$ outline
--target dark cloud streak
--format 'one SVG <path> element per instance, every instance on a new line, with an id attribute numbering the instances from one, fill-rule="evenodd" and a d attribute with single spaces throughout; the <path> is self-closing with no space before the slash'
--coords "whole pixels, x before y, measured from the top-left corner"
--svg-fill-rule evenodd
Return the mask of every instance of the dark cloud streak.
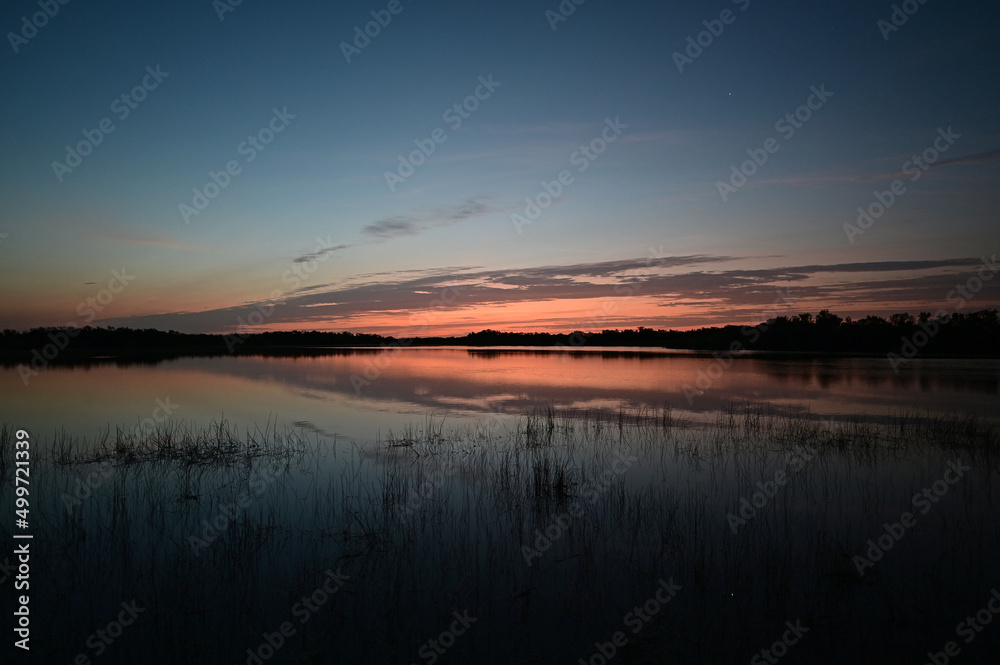
<path id="1" fill-rule="evenodd" d="M 422 215 L 395 216 L 375 221 L 363 227 L 361 234 L 381 240 L 388 240 L 396 237 L 416 235 L 432 229 L 460 223 L 465 221 L 503 211 L 504 210 L 487 204 L 488 197 L 480 197 L 466 200 L 453 205 L 437 209 Z"/>
<path id="2" fill-rule="evenodd" d="M 964 258 L 943 260 L 854 263 L 746 270 L 667 272 L 673 269 L 730 261 L 734 258 L 695 255 L 655 260 L 634 259 L 555 266 L 543 266 L 515 271 L 471 269 L 437 270 L 422 274 L 418 271 L 383 274 L 366 283 L 318 288 L 287 297 L 284 305 L 276 306 L 266 325 L 290 325 L 307 329 L 348 329 L 338 322 L 371 315 L 406 314 L 427 309 L 444 288 L 460 287 L 460 294 L 440 322 L 459 321 L 462 316 L 483 307 L 547 301 L 623 298 L 616 286 L 629 285 L 631 294 L 665 308 L 661 326 L 696 325 L 752 319 L 769 308 L 780 291 L 789 302 L 818 302 L 835 311 L 871 309 L 872 303 L 898 303 L 902 309 L 932 309 L 943 306 L 948 292 L 955 287 L 959 274 L 970 272 L 980 265 L 980 259 Z M 247 315 L 248 305 L 200 312 L 178 313 L 102 322 L 135 327 L 175 328 L 187 332 L 225 332 L 235 328 L 236 318 Z M 849 276 L 886 272 L 886 279 L 851 282 Z M 995 301 L 993 284 L 980 295 L 984 307 Z M 845 277 L 811 284 L 824 274 Z M 931 274 L 890 276 L 915 271 L 935 271 Z M 630 320 L 632 325 L 650 325 L 650 320 Z M 680 300 L 689 311 L 671 310 Z M 620 324 L 631 319 L 621 315 L 613 319 Z M 699 304 L 699 312 L 690 313 L 691 305 Z"/>

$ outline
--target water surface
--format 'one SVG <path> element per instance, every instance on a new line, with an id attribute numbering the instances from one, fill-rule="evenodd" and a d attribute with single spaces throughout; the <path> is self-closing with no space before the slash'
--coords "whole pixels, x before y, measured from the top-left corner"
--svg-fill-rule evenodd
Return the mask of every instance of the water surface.
<path id="1" fill-rule="evenodd" d="M 433 417 L 458 424 L 492 418 L 502 421 L 544 406 L 566 413 L 670 406 L 677 416 L 706 421 L 733 402 L 772 406 L 824 418 L 881 417 L 897 412 L 994 414 L 1000 389 L 1000 360 L 916 359 L 895 373 L 885 358 L 744 357 L 731 361 L 698 354 L 674 354 L 648 349 L 610 349 L 567 352 L 519 348 L 413 348 L 393 351 L 336 349 L 321 355 L 273 357 L 253 356 L 173 359 L 155 363 L 116 363 L 112 361 L 72 366 L 50 366 L 25 386 L 14 368 L 0 368 L 0 387 L 5 397 L 0 407 L 0 419 L 47 437 L 60 426 L 73 434 L 90 437 L 107 427 L 134 426 L 163 413 L 158 404 L 177 405 L 170 417 L 203 425 L 223 417 L 245 428 L 272 422 L 363 442 Z"/>

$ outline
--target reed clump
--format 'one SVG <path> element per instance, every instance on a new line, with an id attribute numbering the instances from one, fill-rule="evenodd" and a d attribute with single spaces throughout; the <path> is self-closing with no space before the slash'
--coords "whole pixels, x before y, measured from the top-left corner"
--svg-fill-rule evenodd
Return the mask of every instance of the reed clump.
<path id="1" fill-rule="evenodd" d="M 40 486 L 35 553 L 48 575 L 37 599 L 53 612 L 38 638 L 55 645 L 50 660 L 69 663 L 82 646 L 64 637 L 92 633 L 92 620 L 127 598 L 140 598 L 158 620 L 139 623 L 101 662 L 245 662 L 246 652 L 290 617 L 298 600 L 322 583 L 325 571 L 340 570 L 351 579 L 289 637 L 279 656 L 288 662 L 342 660 L 413 662 L 421 645 L 447 627 L 453 612 L 468 610 L 478 621 L 447 655 L 458 663 L 576 662 L 624 627 L 623 618 L 669 578 L 682 587 L 616 655 L 620 662 L 736 662 L 771 644 L 785 621 L 800 619 L 812 632 L 796 648 L 800 658 L 824 663 L 833 643 L 844 658 L 892 657 L 981 605 L 980 592 L 1000 580 L 1000 495 L 997 423 L 983 418 L 902 414 L 832 418 L 735 402 L 706 424 L 668 407 L 583 413 L 541 409 L 505 426 L 492 421 L 452 426 L 432 418 L 364 443 L 317 439 L 271 424 L 243 431 L 224 419 L 201 429 L 185 424 L 143 434 L 119 428 L 91 442 L 57 434 L 33 471 Z M 859 570 L 857 559 L 908 509 L 919 521 L 872 565 Z M 923 514 L 912 500 L 957 464 L 969 469 Z M 0 476 L 9 481 L 11 429 L 0 428 Z"/>

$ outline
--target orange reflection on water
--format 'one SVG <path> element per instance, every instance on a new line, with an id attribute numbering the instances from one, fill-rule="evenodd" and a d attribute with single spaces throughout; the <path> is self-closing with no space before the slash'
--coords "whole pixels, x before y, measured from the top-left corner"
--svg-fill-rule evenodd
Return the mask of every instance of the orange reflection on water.
<path id="1" fill-rule="evenodd" d="M 905 410 L 913 411 L 993 413 L 1000 384 L 1000 362 L 916 360 L 896 375 L 884 358 L 836 359 L 785 359 L 741 358 L 731 363 L 708 356 L 663 354 L 644 350 L 559 351 L 531 349 L 406 348 L 393 350 L 328 349 L 309 356 L 185 358 L 153 364 L 97 364 L 87 368 L 52 365 L 24 386 L 15 367 L 0 368 L 0 386 L 6 399 L 0 404 L 0 419 L 18 428 L 30 425 L 48 433 L 57 428 L 89 433 L 107 426 L 133 426 L 154 415 L 161 402 L 178 406 L 172 417 L 204 425 L 223 417 L 249 429 L 273 421 L 327 434 L 334 433 L 366 439 L 388 429 L 421 422 L 429 415 L 460 419 L 502 414 L 519 415 L 542 406 L 561 411 L 671 406 L 677 413 L 705 419 L 734 402 L 776 406 L 817 415 L 884 415 Z"/>

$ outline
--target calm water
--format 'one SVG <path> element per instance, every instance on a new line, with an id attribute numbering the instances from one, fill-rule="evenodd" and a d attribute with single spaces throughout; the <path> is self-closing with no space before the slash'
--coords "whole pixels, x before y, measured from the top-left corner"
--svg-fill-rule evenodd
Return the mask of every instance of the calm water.
<path id="1" fill-rule="evenodd" d="M 308 451 L 285 460 L 263 481 L 272 460 L 223 456 L 210 463 L 116 459 L 105 469 L 92 462 L 61 465 L 54 456 L 36 455 L 32 472 L 33 596 L 38 662 L 75 662 L 80 653 L 100 663 L 170 662 L 269 663 L 342 662 L 432 663 L 420 649 L 466 610 L 479 621 L 441 662 L 603 662 L 591 655 L 628 621 L 629 611 L 671 580 L 683 588 L 615 662 L 744 662 L 783 634 L 785 621 L 800 620 L 813 632 L 783 663 L 865 662 L 860 656 L 882 655 L 869 662 L 916 662 L 954 636 L 954 624 L 1000 589 L 1000 476 L 995 437 L 960 431 L 961 443 L 945 445 L 953 425 L 877 426 L 888 414 L 996 414 L 1000 361 L 917 360 L 896 375 L 884 359 L 739 359 L 723 370 L 713 357 L 622 349 L 561 354 L 548 349 L 342 350 L 302 357 L 187 358 L 151 364 L 104 363 L 47 369 L 25 387 L 14 368 L 0 369 L 0 421 L 29 431 L 43 449 L 58 429 L 93 441 L 107 427 L 135 427 L 170 409 L 170 420 L 203 426 L 224 417 L 241 431 L 270 423 L 311 433 Z M 913 494 L 939 483 L 942 499 L 862 578 L 853 560 L 910 506 Z M 319 588 L 328 570 L 351 576 L 340 594 L 317 610 L 273 658 L 255 659 L 246 649 L 267 655 L 265 637 L 296 615 L 299 599 Z M 133 599 L 148 613 L 102 656 L 89 638 Z M 677 421 L 707 422 L 708 429 L 633 421 L 622 428 L 594 415 L 669 405 Z M 789 469 L 789 481 L 737 530 L 730 517 L 769 480 Z M 761 405 L 802 417 L 728 421 L 716 417 L 735 402 L 752 414 Z M 963 663 L 994 662 L 1000 628 L 962 651 Z M 0 514 L 13 515 L 12 471 L 0 466 Z M 540 419 L 531 437 L 521 416 L 535 408 L 550 408 L 566 418 Z M 440 430 L 428 443 L 398 447 L 383 440 L 409 428 L 417 439 Z M 525 557 L 543 531 L 554 538 L 534 560 Z M 953 486 L 941 480 L 956 461 L 969 468 Z M 875 432 L 888 448 L 865 448 L 866 431 Z M 793 473 L 789 454 L 804 455 L 804 444 L 815 446 Z M 15 596 L 3 594 L 0 611 L 12 617 Z M 0 524 L 0 539 L 12 543 L 9 522 Z"/>
<path id="2" fill-rule="evenodd" d="M 317 357 L 254 357 L 186 358 L 151 364 L 96 364 L 85 367 L 48 367 L 26 387 L 13 367 L 0 369 L 0 419 L 47 439 L 57 427 L 89 438 L 109 426 L 134 426 L 157 414 L 158 401 L 177 406 L 170 417 L 202 425 L 223 417 L 245 428 L 271 421 L 361 442 L 424 421 L 429 416 L 455 424 L 492 417 L 502 421 L 546 405 L 564 412 L 670 405 L 677 416 L 703 420 L 731 402 L 764 403 L 821 417 L 864 416 L 877 417 L 900 411 L 995 414 L 1000 386 L 1000 360 L 915 360 L 895 374 L 885 358 L 807 359 L 740 358 L 723 370 L 714 358 L 625 349 L 563 353 L 548 350 L 436 348 L 403 350 L 395 354 L 374 350 L 339 350 Z"/>

